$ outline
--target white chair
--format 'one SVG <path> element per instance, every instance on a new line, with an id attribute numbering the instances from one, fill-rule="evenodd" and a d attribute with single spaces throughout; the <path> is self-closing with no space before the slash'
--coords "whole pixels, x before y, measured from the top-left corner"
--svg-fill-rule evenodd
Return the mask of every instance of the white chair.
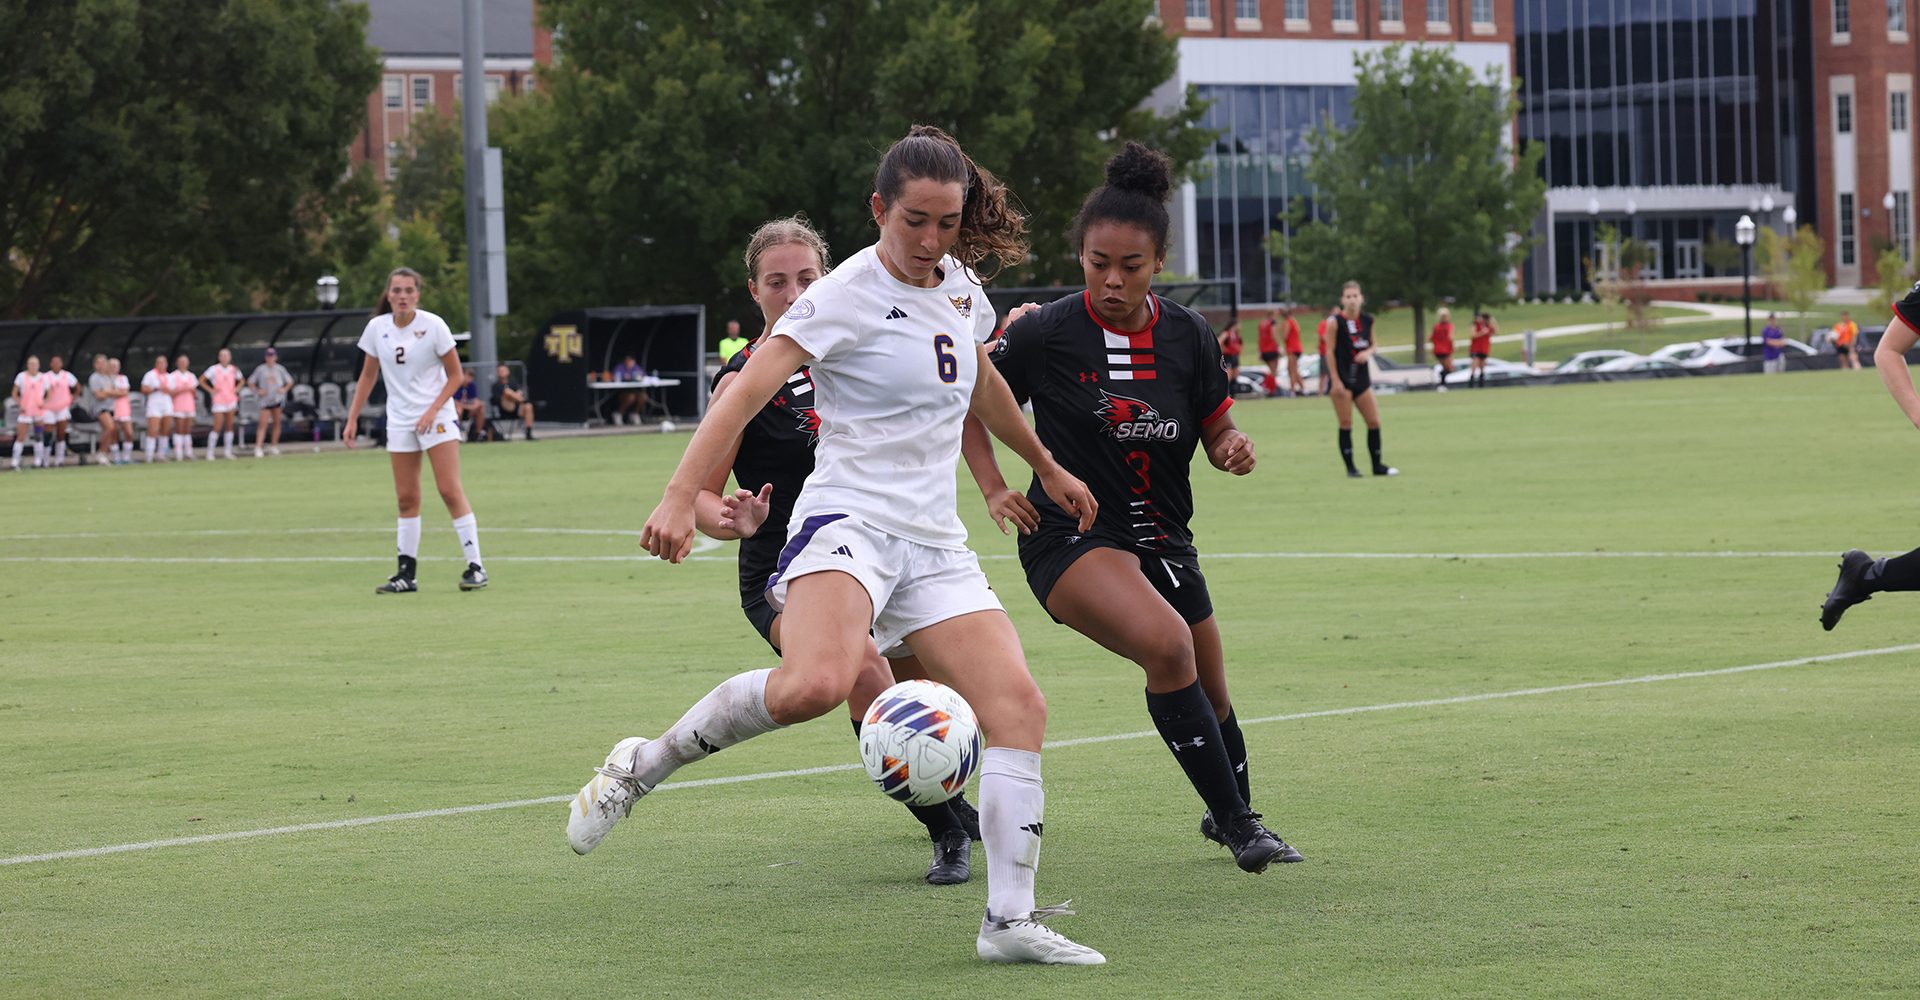
<path id="1" fill-rule="evenodd" d="M 344 401 L 341 387 L 338 383 L 327 382 L 319 386 L 319 399 L 317 407 L 318 418 L 331 422 L 336 434 L 336 441 L 343 438 L 344 423 L 349 413 Z"/>

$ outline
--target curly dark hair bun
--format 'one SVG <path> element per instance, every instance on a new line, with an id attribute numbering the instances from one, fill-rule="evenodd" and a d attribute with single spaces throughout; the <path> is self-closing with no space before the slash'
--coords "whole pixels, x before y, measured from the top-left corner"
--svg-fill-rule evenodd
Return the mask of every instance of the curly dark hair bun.
<path id="1" fill-rule="evenodd" d="M 1106 185 L 1116 189 L 1144 194 L 1163 203 L 1170 195 L 1172 186 L 1171 159 L 1165 154 L 1130 140 L 1121 152 L 1110 159 L 1105 166 Z"/>

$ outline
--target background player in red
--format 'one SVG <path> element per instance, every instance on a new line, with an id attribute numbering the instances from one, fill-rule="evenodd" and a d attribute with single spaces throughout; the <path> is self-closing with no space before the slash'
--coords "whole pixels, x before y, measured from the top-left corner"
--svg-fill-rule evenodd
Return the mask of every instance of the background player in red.
<path id="1" fill-rule="evenodd" d="M 1241 358 L 1244 348 L 1244 344 L 1238 323 L 1234 322 L 1229 324 L 1218 336 L 1218 342 L 1230 387 L 1236 383 L 1240 374 Z"/>
<path id="2" fill-rule="evenodd" d="M 1341 309 L 1337 305 L 1318 323 L 1317 334 L 1318 339 L 1316 353 L 1320 360 L 1319 369 L 1319 393 L 1324 396 L 1329 394 L 1332 380 L 1331 368 L 1328 358 L 1328 335 L 1337 327 Z"/>
<path id="3" fill-rule="evenodd" d="M 1268 370 L 1263 382 L 1263 390 L 1268 397 L 1279 394 L 1278 367 L 1281 355 L 1279 342 L 1276 333 L 1276 326 L 1279 315 L 1279 309 L 1269 311 L 1258 327 L 1258 349 L 1260 358 Z"/>
<path id="4" fill-rule="evenodd" d="M 1145 670 L 1147 712 L 1206 807 L 1201 834 L 1231 848 L 1241 869 L 1258 873 L 1274 860 L 1300 861 L 1300 855 L 1265 828 L 1247 804 L 1246 749 L 1228 696 L 1220 636 L 1188 525 L 1194 505 L 1188 471 L 1196 445 L 1221 470 L 1244 476 L 1255 467 L 1254 447 L 1227 414 L 1232 402 L 1228 363 L 1200 315 L 1151 293 L 1152 277 L 1164 267 L 1169 227 L 1170 160 L 1131 141 L 1106 167 L 1108 183 L 1088 196 L 1070 231 L 1088 281 L 1086 292 L 1057 300 L 1009 323 L 991 357 L 1018 399 L 1032 402 L 1040 441 L 1067 470 L 1093 488 L 1098 512 L 1090 529 L 1055 504 L 1037 482 L 1029 492 L 1035 514 L 1022 522 L 1019 553 L 1030 587 L 1051 616 Z M 990 502 L 1003 487 L 983 425 L 969 420 L 964 451 Z"/>
<path id="5" fill-rule="evenodd" d="M 1478 312 L 1473 321 L 1473 335 L 1469 345 L 1471 364 L 1469 386 L 1485 387 L 1486 381 L 1485 371 L 1486 363 L 1491 351 L 1492 338 L 1497 332 L 1497 326 L 1489 312 L 1483 310 Z"/>
<path id="6" fill-rule="evenodd" d="M 1443 306 L 1439 309 L 1436 322 L 1432 330 L 1430 341 L 1436 362 L 1441 370 L 1438 388 L 1440 392 L 1446 390 L 1445 377 L 1453 373 L 1454 367 L 1451 359 L 1454 350 L 1453 337 L 1453 326 L 1449 309 Z"/>

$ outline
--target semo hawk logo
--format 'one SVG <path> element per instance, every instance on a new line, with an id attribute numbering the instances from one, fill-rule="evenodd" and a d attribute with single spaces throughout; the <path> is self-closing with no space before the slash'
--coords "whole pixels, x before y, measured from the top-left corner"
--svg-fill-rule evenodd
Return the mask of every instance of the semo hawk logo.
<path id="1" fill-rule="evenodd" d="M 1101 389 L 1102 407 L 1095 413 L 1107 422 L 1102 432 L 1116 440 L 1152 440 L 1173 441 L 1179 438 L 1180 427 L 1178 419 L 1163 419 L 1155 408 L 1140 400 L 1112 394 Z"/>

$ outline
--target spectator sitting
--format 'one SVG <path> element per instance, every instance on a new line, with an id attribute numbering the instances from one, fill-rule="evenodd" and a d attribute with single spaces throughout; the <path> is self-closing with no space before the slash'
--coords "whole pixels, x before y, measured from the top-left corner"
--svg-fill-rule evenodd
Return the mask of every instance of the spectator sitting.
<path id="1" fill-rule="evenodd" d="M 632 416 L 632 423 L 639 424 L 649 401 L 648 393 L 644 390 L 622 390 L 617 397 L 613 422 L 617 424 L 625 423 L 628 415 Z M 642 379 L 644 373 L 633 356 L 629 355 L 612 371 L 612 382 L 636 382 Z"/>
<path id="2" fill-rule="evenodd" d="M 510 415 L 517 416 L 523 423 L 526 440 L 532 441 L 533 406 L 527 398 L 523 387 L 511 379 L 510 368 L 502 363 L 497 369 L 495 382 L 493 386 L 491 399 L 494 412 L 502 417 Z"/>
<path id="3" fill-rule="evenodd" d="M 452 396 L 458 418 L 468 426 L 467 441 L 485 440 L 485 407 L 479 395 L 473 372 L 463 368 L 462 382 Z"/>

